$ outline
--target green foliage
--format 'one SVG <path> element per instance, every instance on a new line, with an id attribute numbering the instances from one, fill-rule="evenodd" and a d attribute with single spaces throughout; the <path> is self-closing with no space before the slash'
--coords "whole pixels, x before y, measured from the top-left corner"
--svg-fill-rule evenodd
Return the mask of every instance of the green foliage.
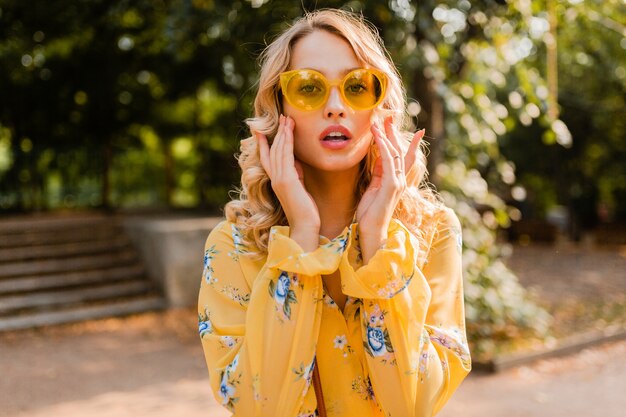
<path id="1" fill-rule="evenodd" d="M 2 2 L 0 18 L 0 94 L 4 98 L 0 114 L 0 180 L 0 210 L 30 210 L 82 206 L 174 205 L 216 207 L 222 204 L 228 188 L 238 177 L 225 161 L 236 150 L 237 132 L 243 112 L 231 126 L 222 123 L 224 113 L 236 113 L 238 104 L 232 89 L 224 89 L 219 77 L 221 61 L 212 57 L 225 55 L 225 51 L 214 51 L 208 40 L 206 23 L 186 26 L 181 11 L 194 13 L 196 8 L 191 2 L 126 1 L 110 2 L 95 0 L 32 5 L 13 0 Z M 194 155 L 176 158 L 171 155 L 171 143 L 181 137 L 192 137 Z M 149 127 L 157 144 L 156 148 L 147 148 L 136 133 L 142 127 Z M 219 177 L 207 175 L 206 167 L 211 165 L 222 173 Z M 203 34 L 197 45 L 185 30 L 195 30 L 194 35 Z M 53 187 L 47 187 L 48 178 L 55 178 Z M 87 188 L 91 190 L 86 198 L 82 196 Z"/>
<path id="2" fill-rule="evenodd" d="M 15 0 L 5 0 L 0 6 L 0 96 L 0 210 L 27 210 L 103 206 L 121 207 L 158 206 L 216 208 L 222 206 L 240 174 L 232 155 L 248 133 L 242 120 L 251 115 L 257 72 L 255 58 L 269 40 L 305 10 L 316 9 L 316 1 L 293 2 L 256 0 L 221 2 L 211 0 L 57 1 L 33 5 Z M 507 250 L 496 239 L 497 230 L 520 218 L 521 211 L 507 204 L 514 200 L 510 190 L 525 188 L 537 215 L 590 189 L 618 217 L 626 212 L 626 181 L 623 107 L 625 77 L 623 23 L 619 22 L 620 1 L 555 1 L 559 21 L 558 44 L 561 120 L 549 117 L 544 54 L 550 37 L 545 2 L 541 0 L 429 0 L 416 3 L 399 1 L 324 1 L 324 7 L 341 7 L 363 13 L 379 30 L 404 79 L 411 104 L 408 110 L 415 127 L 428 126 L 431 177 L 447 203 L 458 213 L 464 227 L 468 327 L 476 349 L 489 352 L 492 341 L 523 334 L 542 335 L 548 319 L 528 298 L 502 260 Z M 590 76 L 593 68 L 606 76 Z"/>
<path id="3" fill-rule="evenodd" d="M 408 82 L 410 98 L 416 98 L 418 103 L 408 110 L 416 118 L 415 125 L 426 125 L 435 136 L 429 139 L 435 159 L 430 170 L 446 203 L 455 210 L 463 225 L 465 285 L 469 337 L 476 353 L 488 355 L 493 353 L 495 342 L 516 337 L 543 337 L 548 329 L 549 315 L 530 301 L 514 275 L 502 262 L 508 248 L 496 240 L 497 229 L 509 227 L 510 218 L 519 219 L 521 211 L 506 204 L 511 187 L 516 186 L 515 166 L 501 154 L 498 139 L 515 130 L 527 119 L 539 119 L 545 130 L 551 131 L 551 123 L 545 113 L 547 88 L 543 77 L 530 61 L 539 33 L 531 34 L 527 23 L 531 20 L 530 2 L 514 1 L 507 5 L 489 2 L 442 1 L 420 2 L 420 6 L 406 13 L 412 19 L 397 19 L 398 26 L 387 29 L 384 38 L 398 41 L 389 45 Z M 442 108 L 441 120 L 437 120 L 437 106 Z M 431 96 L 423 90 L 435 91 Z M 437 124 L 444 126 L 437 131 Z M 444 154 L 437 158 L 436 152 Z"/>
<path id="4" fill-rule="evenodd" d="M 618 0 L 604 1 L 568 1 L 556 2 L 558 63 L 559 103 L 562 118 L 572 135 L 560 137 L 553 132 L 543 130 L 539 123 L 528 123 L 508 134 L 500 142 L 503 151 L 517 166 L 521 184 L 528 188 L 529 202 L 537 213 L 544 213 L 556 205 L 570 206 L 575 214 L 580 206 L 589 206 L 585 213 L 586 223 L 592 227 L 599 207 L 603 207 L 607 214 L 603 220 L 626 221 L 626 165 L 622 162 L 626 159 L 625 122 L 624 116 L 626 83 L 626 26 L 623 18 L 626 7 Z M 538 52 L 529 65 L 541 72 L 545 66 L 544 45 L 538 44 Z M 539 11 L 538 16 L 545 18 L 545 12 Z"/>

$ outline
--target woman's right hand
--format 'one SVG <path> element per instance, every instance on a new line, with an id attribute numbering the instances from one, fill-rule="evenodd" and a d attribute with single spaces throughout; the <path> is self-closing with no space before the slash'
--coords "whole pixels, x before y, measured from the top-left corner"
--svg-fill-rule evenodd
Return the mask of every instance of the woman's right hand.
<path id="1" fill-rule="evenodd" d="M 306 190 L 303 179 L 303 171 L 299 161 L 294 157 L 294 144 L 293 131 L 295 123 L 292 118 L 281 115 L 277 133 L 270 148 L 266 135 L 254 131 L 258 142 L 261 164 L 270 178 L 272 189 L 278 198 L 287 218 L 290 227 L 292 239 L 296 240 L 305 251 L 311 251 L 318 247 L 319 231 L 321 222 L 318 209 L 312 197 Z"/>

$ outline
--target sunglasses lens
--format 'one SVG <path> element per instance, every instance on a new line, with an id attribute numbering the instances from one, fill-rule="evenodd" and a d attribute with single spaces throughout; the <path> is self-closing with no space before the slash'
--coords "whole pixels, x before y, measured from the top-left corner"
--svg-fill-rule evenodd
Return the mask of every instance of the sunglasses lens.
<path id="1" fill-rule="evenodd" d="M 373 72 L 366 70 L 358 70 L 352 72 L 343 85 L 344 93 L 346 99 L 352 107 L 359 109 L 365 109 L 374 107 L 381 98 L 383 91 L 382 81 Z"/>
<path id="2" fill-rule="evenodd" d="M 328 97 L 329 90 L 334 83 L 330 84 L 323 75 L 318 72 L 304 69 L 282 75 L 281 86 L 286 97 L 290 104 L 303 110 L 313 110 L 320 107 Z M 354 109 L 370 109 L 379 104 L 385 91 L 385 85 L 384 76 L 369 69 L 357 69 L 348 74 L 341 84 L 342 94 L 347 103 Z"/>
<path id="3" fill-rule="evenodd" d="M 325 80 L 318 74 L 308 71 L 300 71 L 289 79 L 285 93 L 288 97 L 291 104 L 305 110 L 311 110 L 319 106 L 324 100 L 326 96 L 327 85 Z"/>

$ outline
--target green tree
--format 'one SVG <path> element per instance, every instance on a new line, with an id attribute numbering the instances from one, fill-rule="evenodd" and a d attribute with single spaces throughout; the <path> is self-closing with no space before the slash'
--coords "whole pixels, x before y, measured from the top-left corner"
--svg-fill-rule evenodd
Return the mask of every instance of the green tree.
<path id="1" fill-rule="evenodd" d="M 626 221 L 626 167 L 623 163 L 626 156 L 625 122 L 622 116 L 625 105 L 626 77 L 626 25 L 623 18 L 626 9 L 623 2 L 613 1 L 564 1 L 554 5 L 557 19 L 558 81 L 559 92 L 558 101 L 562 118 L 572 135 L 565 135 L 545 129 L 545 120 L 526 120 L 525 125 L 506 135 L 500 143 L 503 151 L 517 166 L 521 184 L 527 188 L 535 214 L 540 217 L 556 205 L 568 206 L 572 211 L 574 237 L 580 237 L 581 228 L 594 227 L 599 206 L 606 210 L 604 221 Z M 539 44 L 532 64 L 538 71 L 545 67 L 545 46 Z M 539 18 L 546 19 L 546 12 L 539 12 Z"/>
<path id="2" fill-rule="evenodd" d="M 0 142 L 6 162 L 1 166 L 0 207 L 4 209 L 33 210 L 60 207 L 170 203 L 175 206 L 174 189 L 179 185 L 187 189 L 187 200 L 204 206 L 221 204 L 230 185 L 237 177 L 230 157 L 235 148 L 227 145 L 226 137 L 236 138 L 237 128 L 221 125 L 221 114 L 232 112 L 237 103 L 227 95 L 230 91 L 215 85 L 224 83 L 211 75 L 220 72 L 221 61 L 215 59 L 205 25 L 201 41 L 194 45 L 181 28 L 189 29 L 180 19 L 178 6 L 190 8 L 192 4 L 145 1 L 110 2 L 95 0 L 81 2 L 29 3 L 7 0 L 0 7 L 0 93 L 4 99 L 0 111 Z M 186 149 L 185 154 L 196 157 L 181 173 L 176 172 L 174 149 Z M 199 181 L 189 185 L 189 169 L 200 172 Z M 181 145 L 191 137 L 192 147 Z"/>
<path id="3" fill-rule="evenodd" d="M 7 98 L 0 111 L 0 207 L 43 208 L 51 201 L 49 186 L 94 190 L 82 205 L 162 204 L 208 207 L 222 205 L 228 189 L 239 180 L 232 156 L 241 138 L 249 135 L 242 120 L 250 115 L 257 73 L 255 58 L 268 40 L 305 10 L 314 10 L 318 2 L 177 0 L 37 2 L 35 7 L 15 0 L 5 0 L 0 8 L 0 93 Z M 496 240 L 497 229 L 520 217 L 519 210 L 504 203 L 517 180 L 515 166 L 500 153 L 500 139 L 513 137 L 530 123 L 542 136 L 564 142 L 569 133 L 564 123 L 548 115 L 548 88 L 541 56 L 547 28 L 543 2 L 527 0 L 495 1 L 439 0 L 414 3 L 404 0 L 388 1 L 325 1 L 324 7 L 341 7 L 365 14 L 379 29 L 407 85 L 415 127 L 426 127 L 431 150 L 428 168 L 446 203 L 455 209 L 464 224 L 467 309 L 470 333 L 478 349 L 488 350 L 493 339 L 543 332 L 545 314 L 526 299 L 525 293 L 502 261 L 504 251 Z M 68 193 L 60 190 L 59 207 Z M 29 190 L 34 197 L 25 197 L 24 190 Z"/>

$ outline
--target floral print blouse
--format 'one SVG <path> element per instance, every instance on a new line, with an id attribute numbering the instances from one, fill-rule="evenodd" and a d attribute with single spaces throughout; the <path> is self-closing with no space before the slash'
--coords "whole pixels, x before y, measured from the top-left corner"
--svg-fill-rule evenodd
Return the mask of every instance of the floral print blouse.
<path id="1" fill-rule="evenodd" d="M 390 224 L 387 241 L 363 267 L 361 259 L 356 224 L 352 224 L 332 241 L 320 236 L 320 246 L 307 254 L 290 238 L 288 226 L 276 226 L 271 229 L 267 256 L 259 261 L 248 257 L 239 232 L 234 224 L 224 221 L 211 232 L 206 243 L 199 301 L 199 330 L 212 387 L 217 400 L 237 416 L 305 417 L 317 415 L 315 393 L 311 383 L 313 365 L 318 366 L 328 416 L 392 417 L 431 416 L 438 412 L 470 370 L 470 357 L 465 334 L 463 298 L 460 225 L 452 210 L 442 208 L 436 217 L 437 224 L 428 253 L 418 254 L 419 243 L 401 222 L 394 220 Z M 342 312 L 324 289 L 321 276 L 339 270 L 343 292 L 348 296 Z"/>

